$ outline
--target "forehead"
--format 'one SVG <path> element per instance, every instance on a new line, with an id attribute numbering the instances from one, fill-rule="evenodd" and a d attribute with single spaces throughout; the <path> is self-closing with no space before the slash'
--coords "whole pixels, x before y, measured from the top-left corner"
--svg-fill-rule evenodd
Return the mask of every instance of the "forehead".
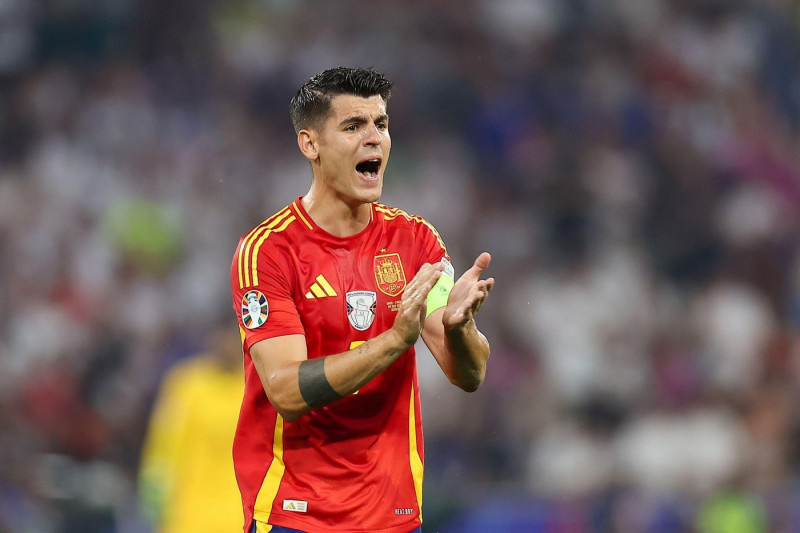
<path id="1" fill-rule="evenodd" d="M 331 109 L 329 119 L 333 119 L 336 122 L 352 117 L 376 117 L 386 114 L 386 103 L 380 95 L 374 95 L 366 98 L 354 95 L 346 94 L 334 96 L 331 100 Z"/>

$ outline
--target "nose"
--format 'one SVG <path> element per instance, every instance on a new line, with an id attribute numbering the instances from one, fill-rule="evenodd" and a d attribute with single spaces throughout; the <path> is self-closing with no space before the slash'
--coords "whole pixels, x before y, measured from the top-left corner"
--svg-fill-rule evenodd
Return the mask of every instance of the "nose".
<path id="1" fill-rule="evenodd" d="M 373 123 L 374 124 L 370 124 L 365 128 L 364 139 L 365 144 L 372 145 L 377 145 L 381 143 L 383 139 L 383 135 L 378 129 L 377 125 Z"/>

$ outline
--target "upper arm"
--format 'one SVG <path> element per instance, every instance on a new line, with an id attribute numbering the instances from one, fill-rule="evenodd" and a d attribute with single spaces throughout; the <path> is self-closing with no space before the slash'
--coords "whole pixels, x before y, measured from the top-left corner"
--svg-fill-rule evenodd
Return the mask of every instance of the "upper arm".
<path id="1" fill-rule="evenodd" d="M 250 355 L 268 398 L 273 405 L 280 411 L 286 408 L 290 408 L 299 393 L 297 372 L 300 364 L 307 359 L 307 349 L 304 335 L 292 334 L 265 339 L 257 342 L 250 347 Z"/>
<path id="2" fill-rule="evenodd" d="M 444 310 L 454 278 L 454 270 L 449 258 L 444 242 L 435 228 L 429 222 L 425 221 L 418 226 L 423 244 L 420 264 L 443 261 L 446 267 L 440 279 L 428 295 L 427 302 L 429 314 L 425 318 L 424 325 L 421 335 L 426 345 L 446 375 L 450 376 L 450 364 L 446 344 L 444 328 L 442 320 Z M 430 311 L 431 306 L 435 306 L 434 311 Z"/>

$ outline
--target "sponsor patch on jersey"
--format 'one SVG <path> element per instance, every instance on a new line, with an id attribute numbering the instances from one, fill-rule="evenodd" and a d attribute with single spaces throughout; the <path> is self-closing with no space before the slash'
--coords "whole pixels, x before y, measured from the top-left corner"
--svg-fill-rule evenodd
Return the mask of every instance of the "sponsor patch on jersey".
<path id="1" fill-rule="evenodd" d="M 399 254 L 397 253 L 390 253 L 374 256 L 374 270 L 376 282 L 381 292 L 392 297 L 399 295 L 406 286 L 406 279 Z"/>
<path id="2" fill-rule="evenodd" d="M 308 504 L 306 501 L 294 500 L 287 500 L 283 500 L 283 510 L 295 512 L 307 513 Z"/>
<path id="3" fill-rule="evenodd" d="M 253 329 L 258 327 L 265 323 L 269 312 L 269 306 L 266 296 L 258 290 L 251 290 L 243 295 L 241 312 L 244 325 L 249 329 Z"/>
<path id="4" fill-rule="evenodd" d="M 348 319 L 353 327 L 359 331 L 363 331 L 369 328 L 372 324 L 376 314 L 377 293 L 372 291 L 351 291 L 346 294 L 346 306 Z"/>

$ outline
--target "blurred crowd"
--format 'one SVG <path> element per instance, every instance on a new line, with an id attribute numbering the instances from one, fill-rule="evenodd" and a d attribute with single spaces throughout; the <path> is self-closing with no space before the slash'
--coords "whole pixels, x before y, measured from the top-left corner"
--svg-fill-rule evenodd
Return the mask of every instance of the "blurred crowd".
<path id="1" fill-rule="evenodd" d="M 374 66 L 397 84 L 390 105 L 393 145 L 383 201 L 427 218 L 441 232 L 458 271 L 483 250 L 491 251 L 496 288 L 478 318 L 493 347 L 486 384 L 470 396 L 451 387 L 424 346 L 418 351 L 426 438 L 425 531 L 786 533 L 800 529 L 800 208 L 800 6 L 793 0 L 439 0 L 314 2 L 310 0 L 4 0 L 0 11 L 0 533 L 151 533 L 140 506 L 139 470 L 146 427 L 167 369 L 210 347 L 210 332 L 222 321 L 236 327 L 229 294 L 229 264 L 239 236 L 307 190 L 311 171 L 298 153 L 288 114 L 288 101 L 308 76 L 335 65 Z"/>

